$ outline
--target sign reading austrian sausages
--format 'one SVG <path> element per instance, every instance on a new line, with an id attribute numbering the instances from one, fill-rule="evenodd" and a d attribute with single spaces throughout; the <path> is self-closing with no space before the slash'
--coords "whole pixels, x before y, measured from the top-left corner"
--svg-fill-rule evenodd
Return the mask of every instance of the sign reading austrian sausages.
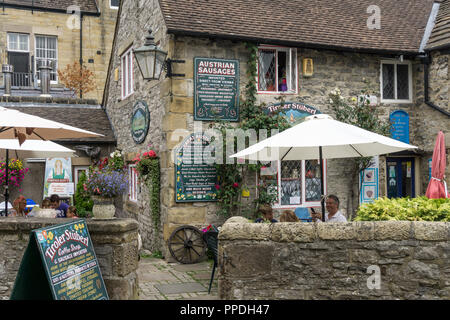
<path id="1" fill-rule="evenodd" d="M 195 58 L 194 63 L 194 120 L 216 120 L 239 121 L 239 60 L 214 59 L 206 58 Z"/>

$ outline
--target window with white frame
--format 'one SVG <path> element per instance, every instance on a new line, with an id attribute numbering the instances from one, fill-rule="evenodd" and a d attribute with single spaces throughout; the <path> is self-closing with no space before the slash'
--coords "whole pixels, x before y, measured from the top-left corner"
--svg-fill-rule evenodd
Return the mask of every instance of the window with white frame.
<path id="1" fill-rule="evenodd" d="M 23 52 L 29 52 L 29 35 L 27 34 L 15 33 L 8 33 L 7 36 L 7 45 L 8 51 Z"/>
<path id="2" fill-rule="evenodd" d="M 136 202 L 137 201 L 138 187 L 138 176 L 136 168 L 136 165 L 133 164 L 128 166 L 128 178 L 129 186 L 128 197 L 130 201 L 132 201 Z"/>
<path id="3" fill-rule="evenodd" d="M 74 173 L 75 173 L 74 177 L 75 187 L 77 186 L 79 181 L 82 176 L 83 172 L 88 178 L 89 171 L 89 167 L 87 166 L 75 166 L 74 169 Z"/>
<path id="4" fill-rule="evenodd" d="M 122 95 L 122 99 L 126 98 L 131 95 L 134 91 L 134 87 L 133 80 L 134 82 L 133 67 L 133 52 L 131 46 L 125 53 L 121 55 L 121 68 L 122 82 L 121 89 Z"/>
<path id="5" fill-rule="evenodd" d="M 110 0 L 110 8 L 113 9 L 118 9 L 120 5 L 120 0 Z"/>
<path id="6" fill-rule="evenodd" d="M 51 82 L 56 83 L 57 81 L 58 56 L 57 51 L 57 37 L 54 36 L 36 35 L 35 40 L 35 68 L 37 75 L 38 80 L 40 80 L 40 72 L 38 66 L 42 63 L 51 63 L 52 69 L 50 73 L 50 78 Z"/>
<path id="7" fill-rule="evenodd" d="M 297 161 L 290 160 L 286 161 L 276 161 L 271 163 L 270 167 L 266 167 L 261 170 L 261 179 L 268 188 L 269 192 L 275 193 L 277 199 L 273 206 L 276 208 L 311 207 L 320 206 L 321 190 L 320 167 L 318 160 L 309 160 Z M 324 177 L 324 183 L 326 187 L 326 174 Z M 325 173 L 326 163 L 324 160 L 324 171 Z"/>
<path id="8" fill-rule="evenodd" d="M 403 62 L 390 60 L 381 61 L 381 74 L 380 78 L 381 88 L 381 102 L 390 103 L 408 103 L 412 102 L 412 67 L 410 62 Z"/>
<path id="9" fill-rule="evenodd" d="M 296 93 L 298 85 L 297 54 L 297 48 L 287 48 L 266 46 L 258 48 L 258 79 L 258 92 L 265 92 L 269 93 L 273 92 L 280 93 Z"/>

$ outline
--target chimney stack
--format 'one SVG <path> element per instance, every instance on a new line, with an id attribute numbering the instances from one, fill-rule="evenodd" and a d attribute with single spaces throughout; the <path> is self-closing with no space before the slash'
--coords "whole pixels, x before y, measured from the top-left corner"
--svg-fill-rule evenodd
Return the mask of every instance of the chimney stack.
<path id="1" fill-rule="evenodd" d="M 5 92 L 4 91 L 4 96 L 10 96 L 11 94 L 12 75 L 14 70 L 14 69 L 13 65 L 5 64 L 2 65 L 2 70 L 4 82 Z"/>
<path id="2" fill-rule="evenodd" d="M 50 89 L 50 73 L 52 69 L 52 63 L 53 62 L 44 60 L 39 63 L 38 69 L 40 72 L 41 92 L 41 97 L 51 97 L 50 93 L 49 95 Z"/>

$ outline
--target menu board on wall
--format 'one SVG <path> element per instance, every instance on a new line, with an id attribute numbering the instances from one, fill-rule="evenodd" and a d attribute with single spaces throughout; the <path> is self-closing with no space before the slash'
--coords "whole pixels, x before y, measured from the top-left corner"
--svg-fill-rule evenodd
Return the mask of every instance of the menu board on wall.
<path id="1" fill-rule="evenodd" d="M 218 179 L 213 157 L 214 155 L 214 149 L 211 143 L 211 138 L 205 134 L 195 133 L 187 137 L 176 151 L 175 170 L 176 202 L 188 202 L 217 201 L 217 193 L 216 186 Z"/>
<path id="2" fill-rule="evenodd" d="M 70 197 L 74 194 L 73 189 L 74 189 L 72 177 L 72 171 L 71 158 L 47 158 L 46 161 L 45 172 L 44 191 L 43 198 L 49 197 L 55 193 L 61 197 Z"/>
<path id="3" fill-rule="evenodd" d="M 409 117 L 408 113 L 402 110 L 398 110 L 393 112 L 390 116 L 390 120 L 392 124 L 391 134 L 392 138 L 402 142 L 410 144 L 409 143 Z"/>
<path id="4" fill-rule="evenodd" d="M 11 297 L 12 300 L 40 299 L 69 300 L 109 300 L 108 296 L 85 220 L 79 219 L 72 222 L 39 229 L 32 231 L 26 251 L 22 260 Z"/>
<path id="5" fill-rule="evenodd" d="M 360 204 L 366 203 L 370 203 L 379 198 L 379 156 L 373 157 L 369 166 L 364 171 L 360 173 L 360 177 L 359 182 L 361 192 L 360 193 Z"/>
<path id="6" fill-rule="evenodd" d="M 208 58 L 194 58 L 194 120 L 216 120 L 239 121 L 239 60 L 214 59 Z"/>

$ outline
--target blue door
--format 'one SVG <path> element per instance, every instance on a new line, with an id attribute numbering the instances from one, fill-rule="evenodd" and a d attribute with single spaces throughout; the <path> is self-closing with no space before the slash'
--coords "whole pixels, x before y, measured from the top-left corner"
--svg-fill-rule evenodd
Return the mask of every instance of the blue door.
<path id="1" fill-rule="evenodd" d="M 415 197 L 415 177 L 414 162 L 414 158 L 387 158 L 386 162 L 387 174 L 387 194 L 388 198 L 411 197 L 411 198 Z"/>

